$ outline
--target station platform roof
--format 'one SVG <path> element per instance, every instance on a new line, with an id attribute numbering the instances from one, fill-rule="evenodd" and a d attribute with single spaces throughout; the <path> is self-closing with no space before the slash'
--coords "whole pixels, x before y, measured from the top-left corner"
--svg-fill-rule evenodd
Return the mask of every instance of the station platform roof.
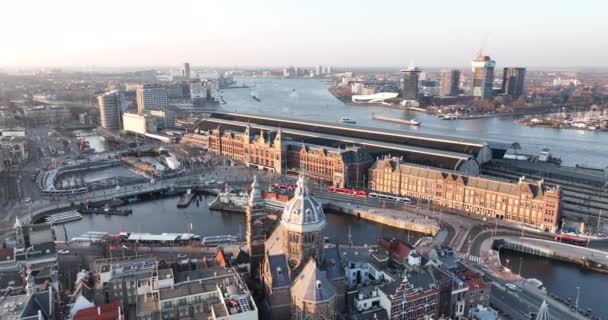
<path id="1" fill-rule="evenodd" d="M 389 142 L 331 134 L 321 133 L 312 131 L 292 129 L 282 127 L 222 119 L 213 118 L 209 118 L 198 123 L 197 128 L 204 130 L 212 130 L 220 127 L 225 130 L 233 130 L 239 132 L 244 132 L 244 128 L 248 126 L 253 130 L 268 131 L 278 131 L 280 127 L 283 134 L 292 140 L 332 147 L 343 147 L 347 145 L 360 145 L 365 147 L 371 153 L 380 153 L 385 154 L 390 153 L 394 155 L 404 155 L 411 161 L 429 164 L 448 169 L 457 170 L 461 164 L 474 158 L 474 156 L 466 153 L 449 151 Z"/>
<path id="2" fill-rule="evenodd" d="M 395 130 L 328 122 L 272 116 L 258 115 L 239 113 L 227 113 L 215 112 L 210 115 L 210 119 L 217 119 L 238 121 L 278 127 L 285 129 L 290 129 L 337 135 L 347 137 L 365 139 L 405 145 L 473 155 L 477 156 L 480 151 L 485 145 L 492 149 L 495 158 L 502 158 L 503 154 L 513 145 L 507 143 L 495 142 L 478 139 L 430 134 L 408 132 L 403 130 Z"/>

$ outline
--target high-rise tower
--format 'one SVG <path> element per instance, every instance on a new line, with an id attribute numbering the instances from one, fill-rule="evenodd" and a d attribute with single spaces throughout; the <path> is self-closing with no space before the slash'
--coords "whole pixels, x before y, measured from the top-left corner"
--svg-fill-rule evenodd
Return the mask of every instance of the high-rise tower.
<path id="1" fill-rule="evenodd" d="M 524 68 L 504 68 L 503 71 L 502 92 L 507 95 L 509 95 L 514 99 L 515 99 L 524 94 L 524 89 L 526 69 Z"/>
<path id="2" fill-rule="evenodd" d="M 97 97 L 98 101 L 100 116 L 100 123 L 101 127 L 111 130 L 117 130 L 121 129 L 122 108 L 124 101 L 123 95 L 119 90 L 115 90 L 106 93 Z"/>
<path id="3" fill-rule="evenodd" d="M 190 65 L 188 62 L 184 62 L 183 65 L 181 72 L 182 77 L 187 78 L 185 79 L 189 79 L 191 78 L 191 74 Z"/>
<path id="4" fill-rule="evenodd" d="M 460 72 L 459 70 L 442 70 L 440 78 L 440 96 L 456 96 L 459 94 Z"/>
<path id="5" fill-rule="evenodd" d="M 168 99 L 167 92 L 166 88 L 158 85 L 150 85 L 146 84 L 138 87 L 136 91 L 137 103 L 137 107 L 138 113 L 142 114 L 146 110 L 164 110 L 168 105 Z"/>
<path id="6" fill-rule="evenodd" d="M 495 61 L 491 60 L 490 56 L 485 56 L 479 55 L 476 59 L 472 61 L 473 82 L 472 87 L 472 95 L 484 99 L 492 99 L 492 92 L 494 77 L 494 73 Z"/>
<path id="7" fill-rule="evenodd" d="M 402 70 L 403 78 L 402 99 L 407 100 L 418 100 L 418 83 L 419 77 L 421 70 L 412 65 L 405 69 Z"/>

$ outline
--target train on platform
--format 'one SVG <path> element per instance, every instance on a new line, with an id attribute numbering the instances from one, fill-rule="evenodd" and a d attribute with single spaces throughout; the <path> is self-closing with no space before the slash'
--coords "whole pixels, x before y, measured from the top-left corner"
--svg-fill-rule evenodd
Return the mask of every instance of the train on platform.
<path id="1" fill-rule="evenodd" d="M 400 197 L 392 195 L 378 193 L 374 192 L 371 192 L 367 195 L 371 198 L 376 198 L 380 199 L 389 200 L 402 203 L 408 203 L 406 204 L 412 203 L 412 199 L 405 197 Z"/>
<path id="2" fill-rule="evenodd" d="M 335 193 L 357 196 L 358 197 L 368 197 L 368 193 L 365 191 L 352 189 L 340 188 L 339 188 L 331 186 L 327 188 L 327 191 Z"/>
<path id="3" fill-rule="evenodd" d="M 574 245 L 585 246 L 587 242 L 587 240 L 574 237 L 566 235 L 557 235 L 553 238 L 556 242 L 565 243 Z"/>
<path id="4" fill-rule="evenodd" d="M 329 192 L 365 198 L 374 198 L 383 200 L 387 200 L 399 203 L 408 204 L 412 204 L 412 199 L 405 197 L 401 197 L 393 195 L 373 192 L 369 192 L 362 190 L 351 189 L 345 188 L 340 188 L 331 186 L 326 188 L 328 192 Z M 275 183 L 271 184 L 272 188 L 281 190 L 294 191 L 298 186 L 282 184 Z"/>

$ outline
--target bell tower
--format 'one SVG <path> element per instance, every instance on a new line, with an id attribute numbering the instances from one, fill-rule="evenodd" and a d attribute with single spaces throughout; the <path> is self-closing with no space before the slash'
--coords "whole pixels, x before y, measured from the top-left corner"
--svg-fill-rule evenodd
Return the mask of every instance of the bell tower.
<path id="1" fill-rule="evenodd" d="M 252 184 L 247 207 L 246 210 L 246 222 L 247 226 L 246 230 L 247 244 L 250 257 L 251 276 L 253 277 L 258 274 L 260 264 L 263 259 L 265 252 L 265 242 L 264 219 L 266 215 L 262 193 L 257 181 L 257 177 L 255 176 Z"/>

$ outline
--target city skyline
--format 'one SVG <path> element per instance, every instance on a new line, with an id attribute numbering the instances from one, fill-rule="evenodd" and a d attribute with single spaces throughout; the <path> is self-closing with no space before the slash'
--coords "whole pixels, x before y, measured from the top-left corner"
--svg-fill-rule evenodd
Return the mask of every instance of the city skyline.
<path id="1" fill-rule="evenodd" d="M 412 61 L 421 66 L 435 67 L 466 66 L 479 50 L 495 59 L 500 66 L 548 67 L 552 66 L 575 67 L 608 66 L 604 57 L 608 54 L 607 23 L 601 17 L 603 4 L 583 0 L 573 7 L 564 1 L 511 2 L 509 6 L 494 7 L 482 1 L 469 1 L 465 4 L 440 1 L 431 9 L 423 4 L 386 1 L 372 5 L 366 2 L 293 4 L 276 1 L 260 3 L 240 2 L 205 3 L 186 1 L 164 6 L 109 1 L 93 9 L 78 2 L 65 0 L 51 3 L 37 2 L 33 11 L 31 3 L 10 3 L 6 5 L 6 18 L 0 24 L 4 30 L 18 30 L 7 34 L 5 43 L 10 44 L 9 49 L 0 51 L 0 68 L 57 66 L 106 67 L 177 65 L 181 61 L 188 61 L 195 66 L 247 66 L 326 65 L 357 67 L 403 67 Z M 29 19 L 25 24 L 21 19 L 26 12 Z M 110 17 L 103 23 L 94 17 Z"/>

